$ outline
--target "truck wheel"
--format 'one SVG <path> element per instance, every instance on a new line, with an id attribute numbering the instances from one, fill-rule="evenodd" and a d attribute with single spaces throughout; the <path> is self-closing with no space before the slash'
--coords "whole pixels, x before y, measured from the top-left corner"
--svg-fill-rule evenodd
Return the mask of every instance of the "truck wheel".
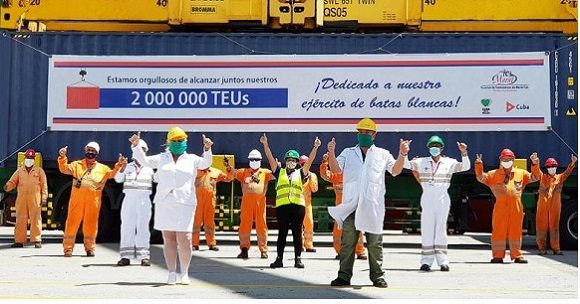
<path id="1" fill-rule="evenodd" d="M 577 200 L 571 200 L 563 203 L 561 208 L 560 227 L 560 244 L 562 249 L 571 250 L 577 250 L 578 246 L 578 205 Z"/>

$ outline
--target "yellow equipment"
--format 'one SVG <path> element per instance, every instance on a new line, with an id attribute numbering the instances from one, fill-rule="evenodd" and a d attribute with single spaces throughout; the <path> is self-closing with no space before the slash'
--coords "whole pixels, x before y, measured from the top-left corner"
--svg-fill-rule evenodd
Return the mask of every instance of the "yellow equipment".
<path id="1" fill-rule="evenodd" d="M 184 130 L 179 127 L 171 127 L 168 132 L 167 135 L 167 142 L 168 142 L 179 139 L 187 139 L 187 135 Z"/>
<path id="2" fill-rule="evenodd" d="M 368 118 L 362 118 L 357 124 L 356 129 L 359 130 L 368 130 L 376 132 L 377 130 L 376 124 L 372 119 Z"/>

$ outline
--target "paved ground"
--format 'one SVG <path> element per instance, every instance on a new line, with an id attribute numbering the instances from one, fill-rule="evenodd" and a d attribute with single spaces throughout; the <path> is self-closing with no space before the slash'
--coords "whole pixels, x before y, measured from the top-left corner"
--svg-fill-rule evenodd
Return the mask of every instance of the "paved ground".
<path id="1" fill-rule="evenodd" d="M 45 235 L 45 243 L 42 249 L 35 249 L 29 246 L 22 249 L 10 249 L 12 228 L 0 227 L 0 272 L 4 274 L 0 280 L 0 300 L 28 298 L 43 299 L 76 298 L 112 299 L 127 298 L 171 298 L 175 299 L 196 298 L 230 298 L 235 299 L 270 298 L 330 299 L 408 298 L 432 299 L 515 298 L 571 299 L 578 298 L 577 251 L 566 251 L 564 256 L 539 256 L 535 254 L 533 238 L 526 236 L 524 246 L 530 263 L 526 265 L 508 263 L 501 265 L 490 265 L 489 235 L 481 234 L 450 236 L 451 273 L 444 273 L 437 270 L 427 273 L 419 272 L 419 236 L 402 234 L 390 231 L 385 232 L 384 266 L 390 288 L 384 289 L 373 288 L 368 278 L 368 262 L 357 260 L 351 288 L 331 288 L 328 283 L 337 276 L 338 265 L 329 234 L 316 234 L 318 253 L 303 253 L 304 269 L 293 269 L 293 253 L 288 245 L 285 258 L 286 268 L 273 270 L 268 267 L 275 257 L 275 244 L 271 242 L 268 260 L 260 259 L 257 247 L 252 247 L 249 260 L 235 259 L 238 253 L 237 236 L 228 232 L 217 235 L 221 250 L 217 252 L 208 251 L 206 246 L 195 252 L 189 272 L 192 279 L 192 285 L 168 286 L 164 284 L 167 275 L 162 254 L 162 245 L 152 245 L 152 268 L 135 265 L 127 267 L 116 267 L 118 244 L 99 244 L 94 258 L 83 257 L 82 245 L 77 244 L 75 254 L 72 258 L 62 258 L 61 232 L 50 232 Z M 275 240 L 275 235 L 270 235 L 269 240 Z"/>

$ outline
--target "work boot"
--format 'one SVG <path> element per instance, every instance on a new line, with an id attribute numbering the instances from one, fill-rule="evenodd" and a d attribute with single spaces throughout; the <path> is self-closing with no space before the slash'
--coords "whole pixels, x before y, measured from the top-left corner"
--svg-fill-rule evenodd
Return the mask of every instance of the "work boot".
<path id="1" fill-rule="evenodd" d="M 553 253 L 555 255 L 564 255 L 562 251 L 558 250 L 554 250 Z"/>
<path id="2" fill-rule="evenodd" d="M 268 257 L 268 256 L 267 252 L 261 252 L 261 258 L 263 259 L 267 259 Z"/>
<path id="3" fill-rule="evenodd" d="M 210 245 L 209 248 L 209 250 L 214 251 L 219 251 L 219 248 L 215 245 Z"/>
<path id="4" fill-rule="evenodd" d="M 199 249 L 199 245 L 192 245 L 192 250 L 194 251 L 198 251 Z"/>
<path id="5" fill-rule="evenodd" d="M 295 262 L 294 267 L 297 268 L 304 268 L 304 264 L 301 262 L 301 258 L 300 257 L 296 257 L 295 260 Z"/>
<path id="6" fill-rule="evenodd" d="M 527 264 L 528 262 L 527 260 L 521 257 L 520 258 L 516 258 L 514 261 L 514 263 L 516 263 Z"/>
<path id="7" fill-rule="evenodd" d="M 449 265 L 445 264 L 440 266 L 440 270 L 444 272 L 449 272 L 450 270 Z"/>
<path id="8" fill-rule="evenodd" d="M 37 248 L 42 248 L 42 246 L 41 242 L 34 242 L 34 247 Z"/>
<path id="9" fill-rule="evenodd" d="M 377 279 L 377 280 L 373 282 L 373 286 L 380 288 L 387 288 L 388 286 L 387 282 L 382 278 L 381 278 Z"/>
<path id="10" fill-rule="evenodd" d="M 430 266 L 426 264 L 423 264 L 420 268 L 421 271 L 423 271 L 427 272 L 431 270 Z"/>
<path id="11" fill-rule="evenodd" d="M 340 254 L 337 254 L 335 257 L 336 260 L 339 260 L 340 258 Z"/>
<path id="12" fill-rule="evenodd" d="M 350 281 L 347 281 L 339 277 L 332 281 L 330 285 L 336 287 L 345 286 L 349 286 L 351 285 Z"/>
<path id="13" fill-rule="evenodd" d="M 363 253 L 359 255 L 357 255 L 357 259 L 362 260 L 366 260 L 368 259 L 366 255 Z"/>
<path id="14" fill-rule="evenodd" d="M 494 258 L 489 262 L 492 263 L 503 263 L 503 259 L 501 258 Z"/>
<path id="15" fill-rule="evenodd" d="M 11 248 L 22 248 L 24 247 L 23 243 L 13 243 L 11 246 Z"/>
<path id="16" fill-rule="evenodd" d="M 248 254 L 248 250 L 247 248 L 243 248 L 242 247 L 241 252 L 237 257 L 238 258 L 244 259 L 248 259 L 249 258 Z"/>
<path id="17" fill-rule="evenodd" d="M 540 249 L 538 253 L 538 254 L 542 256 L 547 254 L 547 251 L 544 249 Z"/>
<path id="18" fill-rule="evenodd" d="M 314 248 L 306 248 L 305 251 L 308 252 L 313 252 L 314 253 L 318 251 Z"/>
<path id="19" fill-rule="evenodd" d="M 151 264 L 150 259 L 142 259 L 141 262 L 141 266 L 151 266 Z"/>
<path id="20" fill-rule="evenodd" d="M 65 251 L 64 253 L 64 257 L 72 257 L 72 251 Z"/>
<path id="21" fill-rule="evenodd" d="M 117 266 L 126 266 L 130 265 L 130 260 L 126 258 L 122 258 L 117 262 Z"/>
<path id="22" fill-rule="evenodd" d="M 92 250 L 88 250 L 90 251 L 86 251 L 86 256 L 89 257 L 95 257 L 95 252 Z"/>
<path id="23" fill-rule="evenodd" d="M 270 264 L 270 268 L 281 268 L 283 267 L 283 263 L 282 258 L 278 257 L 277 257 L 275 261 L 276 262 L 274 262 Z"/>

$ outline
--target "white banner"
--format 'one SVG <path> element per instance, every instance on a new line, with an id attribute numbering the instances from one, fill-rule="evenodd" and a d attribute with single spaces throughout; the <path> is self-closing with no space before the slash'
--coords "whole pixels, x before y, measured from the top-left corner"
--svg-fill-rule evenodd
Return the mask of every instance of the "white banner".
<path id="1" fill-rule="evenodd" d="M 400 55 L 366 55 L 184 56 L 54 56 L 50 59 L 47 124 L 52 130 L 165 131 L 171 126 L 177 125 L 191 131 L 352 131 L 359 118 L 370 117 L 376 121 L 380 131 L 468 131 L 547 130 L 550 125 L 549 57 L 543 52 L 528 53 L 434 54 Z"/>

